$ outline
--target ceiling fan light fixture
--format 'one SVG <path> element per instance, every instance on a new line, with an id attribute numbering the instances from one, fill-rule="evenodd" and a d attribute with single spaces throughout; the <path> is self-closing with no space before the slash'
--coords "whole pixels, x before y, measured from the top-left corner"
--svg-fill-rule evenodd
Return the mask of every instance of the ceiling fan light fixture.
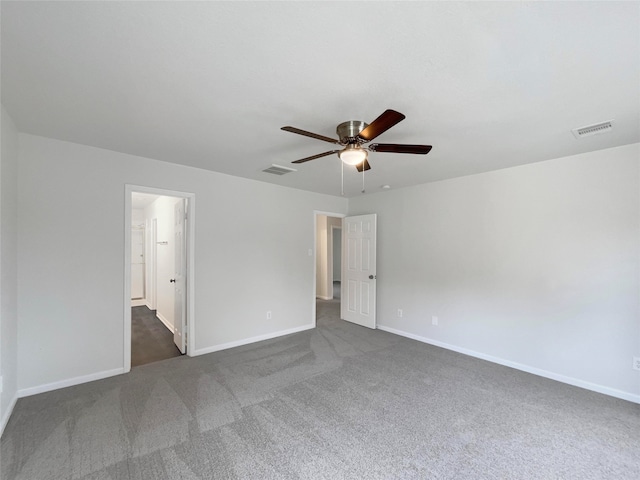
<path id="1" fill-rule="evenodd" d="M 339 152 L 338 155 L 342 162 L 348 165 L 352 166 L 359 165 L 367 159 L 367 151 L 356 145 L 347 145 L 344 149 Z"/>

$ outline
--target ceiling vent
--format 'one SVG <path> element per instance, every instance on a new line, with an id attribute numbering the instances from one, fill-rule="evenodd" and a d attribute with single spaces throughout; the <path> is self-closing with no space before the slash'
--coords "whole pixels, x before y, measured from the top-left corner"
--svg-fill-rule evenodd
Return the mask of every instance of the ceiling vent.
<path id="1" fill-rule="evenodd" d="M 295 172 L 298 170 L 291 168 L 282 166 L 274 164 L 271 165 L 271 166 L 263 170 L 263 172 L 276 175 L 284 175 L 290 173 Z"/>
<path id="2" fill-rule="evenodd" d="M 579 128 L 573 129 L 572 132 L 576 138 L 581 138 L 610 132 L 613 127 L 613 120 L 600 123 Z"/>

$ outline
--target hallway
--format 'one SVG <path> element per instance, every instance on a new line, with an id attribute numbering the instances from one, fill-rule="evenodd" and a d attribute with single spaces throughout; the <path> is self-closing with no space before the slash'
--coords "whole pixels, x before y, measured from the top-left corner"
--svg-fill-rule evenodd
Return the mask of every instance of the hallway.
<path id="1" fill-rule="evenodd" d="M 172 334 L 162 322 L 155 316 L 155 312 L 144 306 L 132 307 L 132 334 L 131 357 L 131 366 L 134 367 L 158 361 L 180 356 L 180 352 L 174 343 Z"/>

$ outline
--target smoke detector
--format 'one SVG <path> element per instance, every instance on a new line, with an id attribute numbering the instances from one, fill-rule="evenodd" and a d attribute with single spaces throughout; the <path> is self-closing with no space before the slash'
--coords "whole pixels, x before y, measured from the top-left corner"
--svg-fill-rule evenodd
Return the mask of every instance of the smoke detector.
<path id="1" fill-rule="evenodd" d="M 608 121 L 583 127 L 573 129 L 572 131 L 573 135 L 577 138 L 581 138 L 610 132 L 613 127 L 613 120 Z"/>
<path id="2" fill-rule="evenodd" d="M 271 165 L 271 166 L 261 171 L 267 173 L 281 176 L 290 173 L 295 172 L 298 170 L 291 168 L 282 166 L 274 164 Z"/>

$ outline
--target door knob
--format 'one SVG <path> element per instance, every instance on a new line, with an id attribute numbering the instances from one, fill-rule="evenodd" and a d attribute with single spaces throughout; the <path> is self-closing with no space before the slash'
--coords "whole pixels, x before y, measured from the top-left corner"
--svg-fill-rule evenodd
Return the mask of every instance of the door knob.
<path id="1" fill-rule="evenodd" d="M 176 280 L 174 279 L 170 279 L 170 283 L 175 283 Z"/>
<path id="2" fill-rule="evenodd" d="M 368 279 L 369 278 L 370 279 L 374 279 L 377 277 L 374 275 L 369 275 Z"/>

